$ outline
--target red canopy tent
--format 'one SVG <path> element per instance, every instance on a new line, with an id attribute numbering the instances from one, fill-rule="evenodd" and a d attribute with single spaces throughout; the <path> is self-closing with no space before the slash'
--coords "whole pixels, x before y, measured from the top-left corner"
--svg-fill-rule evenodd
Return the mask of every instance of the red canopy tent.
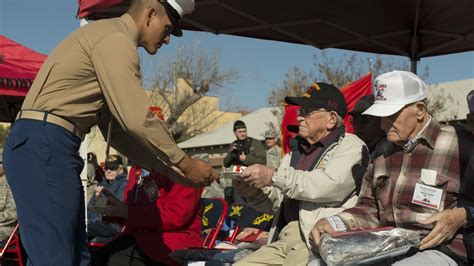
<path id="1" fill-rule="evenodd" d="M 20 109 L 23 101 L 36 75 L 47 56 L 34 51 L 11 40 L 0 34 L 0 122 L 13 122 L 16 114 Z"/>

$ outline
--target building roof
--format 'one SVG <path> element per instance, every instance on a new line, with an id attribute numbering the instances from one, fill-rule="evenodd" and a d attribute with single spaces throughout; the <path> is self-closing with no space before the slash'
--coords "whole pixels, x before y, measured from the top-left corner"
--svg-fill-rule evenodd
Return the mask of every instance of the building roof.
<path id="1" fill-rule="evenodd" d="M 436 101 L 436 99 L 442 99 L 442 104 L 444 105 L 441 111 L 434 114 L 435 118 L 439 121 L 447 122 L 448 121 L 458 120 L 462 120 L 466 119 L 466 115 L 469 111 L 466 98 L 468 93 L 472 90 L 474 90 L 474 79 L 468 79 L 464 80 L 454 81 L 429 85 L 427 88 L 428 98 L 428 102 L 432 101 Z"/>
<path id="2" fill-rule="evenodd" d="M 282 111 L 276 107 L 265 107 L 257 110 L 238 119 L 244 121 L 247 127 L 248 136 L 256 139 L 263 140 L 264 138 L 264 132 L 269 129 L 269 123 L 273 123 L 277 127 L 279 127 L 278 117 Z M 233 133 L 233 125 L 234 121 L 233 121 L 212 131 L 196 136 L 178 144 L 179 147 L 184 149 L 189 148 L 222 145 L 226 145 L 231 143 L 236 139 Z"/>

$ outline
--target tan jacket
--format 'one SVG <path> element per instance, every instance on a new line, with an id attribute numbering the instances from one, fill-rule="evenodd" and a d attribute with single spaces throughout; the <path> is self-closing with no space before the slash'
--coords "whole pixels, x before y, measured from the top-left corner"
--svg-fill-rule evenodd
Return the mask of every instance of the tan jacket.
<path id="1" fill-rule="evenodd" d="M 299 213 L 299 222 L 300 230 L 304 237 L 308 248 L 310 248 L 308 237 L 315 223 L 320 219 L 340 213 L 344 209 L 353 207 L 357 200 L 355 183 L 354 178 L 361 178 L 368 163 L 368 151 L 363 142 L 355 135 L 347 133 L 327 149 L 312 171 L 297 170 L 290 166 L 291 154 L 287 154 L 282 160 L 273 186 L 265 188 L 256 197 L 246 199 L 248 203 L 258 210 L 267 213 L 275 213 L 272 228 L 269 236 L 269 240 L 273 239 L 282 201 L 285 197 L 300 200 Z M 364 151 L 367 155 L 363 156 Z"/>
<path id="2" fill-rule="evenodd" d="M 184 152 L 177 146 L 163 122 L 149 111 L 149 104 L 147 96 L 141 84 L 140 60 L 137 52 L 138 32 L 132 17 L 126 14 L 121 17 L 94 22 L 77 30 L 64 39 L 52 52 L 42 66 L 24 102 L 22 109 L 27 109 L 47 111 L 62 117 L 74 123 L 85 133 L 89 132 L 91 127 L 98 124 L 105 138 L 109 121 L 113 118 L 113 126 L 111 142 L 112 146 L 136 163 L 148 169 L 156 168 L 161 164 L 157 159 L 157 155 L 166 162 L 177 163 L 183 158 Z"/>

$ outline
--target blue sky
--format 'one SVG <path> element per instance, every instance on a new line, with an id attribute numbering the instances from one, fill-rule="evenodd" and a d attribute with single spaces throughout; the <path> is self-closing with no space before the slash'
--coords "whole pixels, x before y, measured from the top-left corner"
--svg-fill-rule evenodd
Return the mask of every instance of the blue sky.
<path id="1" fill-rule="evenodd" d="M 233 84 L 229 84 L 221 94 L 221 107 L 231 102 L 233 106 L 238 106 L 255 109 L 267 106 L 266 101 L 269 91 L 283 80 L 285 74 L 292 66 L 298 66 L 306 70 L 313 70 L 313 55 L 322 53 L 314 47 L 230 36 L 217 36 L 209 33 L 193 32 L 185 32 L 185 36 L 181 38 L 174 38 L 169 46 L 162 47 L 156 55 L 152 57 L 147 55 L 142 49 L 140 52 L 145 80 L 151 78 L 151 72 L 152 61 L 165 57 L 173 56 L 177 45 L 199 41 L 202 47 L 209 50 L 217 48 L 221 50 L 222 65 L 236 67 L 241 75 L 240 79 Z M 0 0 L 0 33 L 18 42 L 39 52 L 47 54 L 65 37 L 79 26 L 79 21 L 74 18 L 77 11 L 77 1 L 71 0 Z M 426 58 L 422 59 L 418 66 L 421 71 L 427 64 L 430 68 L 428 84 L 465 79 L 474 78 L 474 52 L 464 53 Z M 344 54 L 350 54 L 354 52 L 334 49 L 329 49 L 325 51 L 329 56 L 340 57 Z M 372 54 L 357 53 L 363 57 L 376 57 Z"/>

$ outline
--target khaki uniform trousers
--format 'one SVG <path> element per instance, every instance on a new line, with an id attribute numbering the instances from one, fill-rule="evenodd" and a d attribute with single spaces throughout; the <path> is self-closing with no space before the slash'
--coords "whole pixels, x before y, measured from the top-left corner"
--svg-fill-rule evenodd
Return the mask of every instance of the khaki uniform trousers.
<path id="1" fill-rule="evenodd" d="M 279 236 L 278 241 L 272 243 L 264 246 L 241 260 L 233 264 L 237 266 L 256 265 L 289 265 L 293 266 L 300 265 L 307 265 L 309 252 L 299 230 L 299 221 L 293 221 L 283 228 Z"/>

